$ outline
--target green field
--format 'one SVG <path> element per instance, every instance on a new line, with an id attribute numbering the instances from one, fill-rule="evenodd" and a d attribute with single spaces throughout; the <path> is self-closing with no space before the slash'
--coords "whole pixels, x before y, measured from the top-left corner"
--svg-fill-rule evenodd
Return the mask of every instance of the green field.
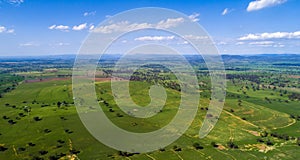
<path id="1" fill-rule="evenodd" d="M 45 159 L 62 157 L 66 159 L 77 156 L 81 159 L 221 159 L 262 159 L 267 156 L 270 159 L 295 159 L 300 156 L 299 149 L 295 140 L 291 139 L 287 141 L 268 136 L 262 139 L 266 140 L 268 139 L 274 143 L 271 147 L 257 141 L 263 131 L 285 133 L 294 136 L 299 135 L 299 123 L 290 118 L 288 114 L 270 106 L 264 100 L 264 95 L 271 91 L 257 91 L 254 93 L 247 93 L 251 98 L 240 98 L 243 106 L 239 106 L 237 99 L 227 97 L 226 104 L 219 121 L 211 133 L 205 139 L 198 139 L 198 133 L 206 112 L 203 108 L 207 107 L 208 99 L 201 99 L 197 115 L 192 125 L 182 137 L 162 151 L 157 151 L 145 154 L 136 154 L 128 156 L 123 156 L 115 150 L 109 148 L 94 139 L 87 131 L 81 123 L 72 102 L 71 82 L 66 80 L 62 81 L 53 81 L 29 83 L 23 83 L 14 90 L 6 94 L 1 100 L 1 115 L 6 116 L 8 119 L 1 119 L 1 124 L 0 134 L 1 146 L 8 149 L 0 153 L 0 159 L 34 159 L 43 158 Z M 146 132 L 158 129 L 167 124 L 173 117 L 176 113 L 178 104 L 180 99 L 178 99 L 179 92 L 171 89 L 167 89 L 168 98 L 165 106 L 162 112 L 153 117 L 145 119 L 137 119 L 127 115 L 119 110 L 112 98 L 110 87 L 110 83 L 106 82 L 96 83 L 99 98 L 109 103 L 106 107 L 101 101 L 100 104 L 108 117 L 117 125 L 122 128 L 130 131 L 139 132 Z M 136 103 L 142 106 L 147 104 L 150 100 L 148 93 L 149 84 L 145 82 L 131 82 L 131 96 Z M 237 87 L 229 84 L 228 91 L 237 94 L 244 94 L 236 92 Z M 231 141 L 237 145 L 239 149 L 231 149 L 226 144 Z M 194 149 L 193 144 L 198 142 L 204 149 Z M 294 106 L 299 102 L 293 102 L 286 104 L 281 102 L 281 106 L 292 107 L 291 103 L 295 103 Z M 217 143 L 218 147 L 212 147 L 211 142 Z M 175 151 L 174 146 L 181 148 L 181 151 Z M 123 114 L 123 117 L 117 117 L 117 113 Z M 39 117 L 41 120 L 36 121 L 33 117 Z M 15 124 L 8 123 L 8 120 L 13 120 Z M 31 108 L 30 113 L 25 110 L 29 107 Z M 108 108 L 112 108 L 115 112 L 110 112 Z M 57 102 L 63 103 L 58 107 Z M 30 142 L 36 146 L 29 146 Z M 230 112 L 231 108 L 234 112 Z"/>

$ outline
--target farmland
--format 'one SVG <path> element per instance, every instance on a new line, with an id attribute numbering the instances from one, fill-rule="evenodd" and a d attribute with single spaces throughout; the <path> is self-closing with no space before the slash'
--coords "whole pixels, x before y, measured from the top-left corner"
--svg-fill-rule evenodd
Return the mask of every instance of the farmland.
<path id="1" fill-rule="evenodd" d="M 297 159 L 300 155 L 299 151 L 300 147 L 300 89 L 299 55 L 268 55 L 246 56 L 233 56 L 227 55 L 223 57 L 227 75 L 227 82 L 225 106 L 214 129 L 204 139 L 199 139 L 199 131 L 208 110 L 208 105 L 210 100 L 211 86 L 207 68 L 201 59 L 191 56 L 185 56 L 197 73 L 199 84 L 199 93 L 201 97 L 196 116 L 188 130 L 177 140 L 168 146 L 157 151 L 146 153 L 130 153 L 118 151 L 108 147 L 98 141 L 89 133 L 80 120 L 73 102 L 72 85 L 71 81 L 73 58 L 67 56 L 47 58 L 40 57 L 32 59 L 1 59 L 0 63 L 2 67 L 1 71 L 0 126 L 0 159 L 10 160 L 19 159 L 128 159 L 136 160 L 141 159 L 170 159 L 174 160 L 189 159 L 275 159 Z M 136 72 L 130 80 L 130 95 L 134 102 L 142 107 L 150 103 L 149 87 L 155 83 L 160 84 L 166 88 L 167 99 L 163 109 L 156 115 L 150 118 L 135 118 L 122 111 L 116 104 L 111 88 L 110 78 L 115 57 L 107 58 L 97 70 L 95 85 L 99 105 L 110 120 L 119 127 L 128 131 L 142 133 L 156 130 L 168 124 L 177 113 L 180 102 L 180 91 L 173 74 L 163 68 L 157 68 L 149 66 Z M 148 79 L 143 76 L 148 74 L 153 79 Z"/>

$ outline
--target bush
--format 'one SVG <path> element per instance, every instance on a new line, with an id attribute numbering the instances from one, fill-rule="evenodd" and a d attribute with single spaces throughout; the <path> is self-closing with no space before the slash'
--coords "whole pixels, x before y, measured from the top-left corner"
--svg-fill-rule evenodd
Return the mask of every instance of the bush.
<path id="1" fill-rule="evenodd" d="M 14 124 L 18 123 L 12 120 L 8 120 L 8 123 L 13 125 Z"/>
<path id="2" fill-rule="evenodd" d="M 173 150 L 177 152 L 180 151 L 182 151 L 182 149 L 176 145 L 174 147 L 173 145 Z"/>
<path id="3" fill-rule="evenodd" d="M 46 155 L 48 152 L 49 151 L 41 150 L 39 151 L 40 155 Z"/>
<path id="4" fill-rule="evenodd" d="M 200 144 L 196 142 L 196 143 L 193 144 L 193 147 L 198 150 L 201 149 L 205 148 L 204 147 L 200 145 Z"/>
<path id="5" fill-rule="evenodd" d="M 31 142 L 29 142 L 28 145 L 32 147 L 36 145 L 37 144 L 35 144 Z"/>
<path id="6" fill-rule="evenodd" d="M 238 145 L 234 144 L 231 140 L 230 142 L 227 142 L 227 146 L 232 149 L 238 149 Z"/>
<path id="7" fill-rule="evenodd" d="M 0 146 L 0 151 L 2 152 L 7 150 L 9 148 L 3 147 L 5 146 Z"/>
<path id="8" fill-rule="evenodd" d="M 216 148 L 217 147 L 219 146 L 215 143 L 217 142 L 211 142 L 211 145 Z"/>
<path id="9" fill-rule="evenodd" d="M 269 140 L 267 140 L 266 145 L 271 146 L 275 144 Z"/>
<path id="10" fill-rule="evenodd" d="M 70 152 L 72 154 L 79 154 L 81 152 L 75 149 L 71 149 Z"/>
<path id="11" fill-rule="evenodd" d="M 119 117 L 123 117 L 123 115 L 119 113 L 117 113 L 116 116 Z"/>
<path id="12" fill-rule="evenodd" d="M 33 118 L 35 121 L 41 121 L 43 119 L 37 116 Z"/>

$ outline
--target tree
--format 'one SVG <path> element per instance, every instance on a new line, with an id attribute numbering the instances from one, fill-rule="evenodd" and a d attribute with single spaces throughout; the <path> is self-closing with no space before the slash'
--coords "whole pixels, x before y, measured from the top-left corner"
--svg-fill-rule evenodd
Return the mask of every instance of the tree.
<path id="1" fill-rule="evenodd" d="M 193 147 L 197 150 L 205 148 L 199 144 L 200 143 L 195 142 L 193 145 Z"/>
<path id="2" fill-rule="evenodd" d="M 211 145 L 216 148 L 217 147 L 219 146 L 215 143 L 217 142 L 212 141 L 214 142 L 211 142 Z"/>
<path id="3" fill-rule="evenodd" d="M 62 103 L 59 101 L 57 103 L 57 107 L 60 108 Z"/>
<path id="4" fill-rule="evenodd" d="M 230 148 L 234 149 L 238 149 L 238 146 L 231 141 L 229 141 L 228 143 L 227 141 L 227 146 Z"/>

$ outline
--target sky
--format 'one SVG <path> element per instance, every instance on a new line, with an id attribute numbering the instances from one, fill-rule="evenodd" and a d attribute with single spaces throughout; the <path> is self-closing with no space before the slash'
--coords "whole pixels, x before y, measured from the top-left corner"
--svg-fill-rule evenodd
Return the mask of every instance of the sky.
<path id="1" fill-rule="evenodd" d="M 157 7 L 166 8 L 178 11 L 188 16 L 191 21 L 198 23 L 205 29 L 212 39 L 221 54 L 238 54 L 242 55 L 249 54 L 288 53 L 300 53 L 300 0 L 183 0 L 179 1 L 173 0 L 163 0 L 159 1 L 151 0 L 105 0 L 101 1 L 93 0 L 45 0 L 41 1 L 37 0 L 0 0 L 0 56 L 52 55 L 61 54 L 76 54 L 80 48 L 81 45 L 89 34 L 93 32 L 99 31 L 98 24 L 107 19 L 121 12 L 135 8 L 146 7 Z M 173 43 L 175 40 L 174 36 L 159 33 L 153 34 L 145 35 L 131 39 L 134 42 L 143 41 L 156 41 L 160 43 Z M 113 26 L 121 28 L 130 27 L 130 24 L 121 24 L 116 22 Z M 124 43 L 130 39 L 123 40 Z"/>

